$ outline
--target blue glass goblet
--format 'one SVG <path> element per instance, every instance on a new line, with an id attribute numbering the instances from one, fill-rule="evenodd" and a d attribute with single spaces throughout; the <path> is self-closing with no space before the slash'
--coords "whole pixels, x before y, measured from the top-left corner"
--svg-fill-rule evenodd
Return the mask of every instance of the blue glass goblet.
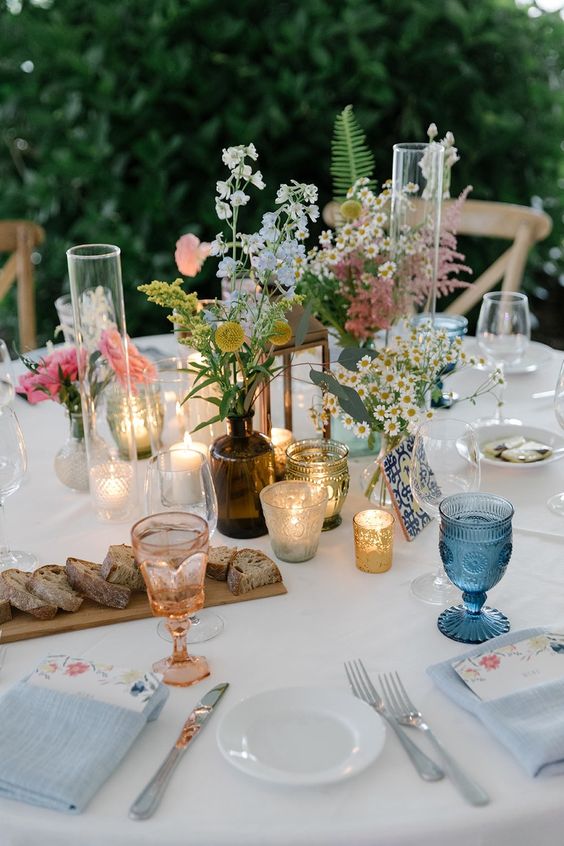
<path id="1" fill-rule="evenodd" d="M 509 620 L 498 610 L 484 606 L 487 592 L 500 581 L 504 574 L 510 559 L 512 550 L 512 518 L 514 510 L 510 502 L 501 497 L 486 493 L 461 493 L 446 497 L 440 504 L 440 532 L 439 551 L 448 577 L 462 592 L 463 605 L 451 607 L 442 612 L 438 619 L 438 627 L 442 633 L 451 639 L 465 643 L 480 643 L 508 631 L 510 627 Z"/>

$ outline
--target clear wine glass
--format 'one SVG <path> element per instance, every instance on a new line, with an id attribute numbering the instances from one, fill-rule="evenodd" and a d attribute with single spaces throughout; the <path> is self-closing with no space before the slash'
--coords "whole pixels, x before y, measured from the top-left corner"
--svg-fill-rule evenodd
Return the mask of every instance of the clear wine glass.
<path id="1" fill-rule="evenodd" d="M 145 489 L 146 511 L 148 515 L 168 511 L 183 512 L 197 515 L 207 521 L 210 539 L 216 529 L 218 516 L 217 500 L 208 461 L 202 453 L 196 450 L 182 447 L 178 447 L 161 451 L 150 459 L 147 466 Z M 187 637 L 188 643 L 204 642 L 220 634 L 224 626 L 223 619 L 216 613 L 206 609 L 203 613 L 190 617 L 191 624 Z M 162 621 L 158 627 L 158 634 L 166 640 L 170 640 L 169 628 Z"/>
<path id="2" fill-rule="evenodd" d="M 25 570 L 32 570 L 37 564 L 36 556 L 27 552 L 10 549 L 7 543 L 4 522 L 4 502 L 6 497 L 14 493 L 19 488 L 27 470 L 27 455 L 23 435 L 15 413 L 11 407 L 5 406 L 0 409 L 0 571 L 13 567 Z"/>
<path id="3" fill-rule="evenodd" d="M 528 298 L 523 292 L 491 292 L 484 295 L 477 323 L 476 336 L 479 348 L 501 371 L 503 380 L 500 384 L 498 405 L 494 417 L 479 419 L 477 423 L 484 425 L 515 423 L 520 424 L 519 420 L 502 417 L 504 383 L 504 366 L 518 363 L 523 357 L 529 345 L 531 331 Z"/>
<path id="4" fill-rule="evenodd" d="M 422 424 L 418 429 L 415 436 L 410 469 L 410 485 L 413 496 L 418 505 L 433 518 L 439 517 L 439 505 L 444 498 L 452 494 L 478 490 L 480 482 L 479 450 L 476 434 L 472 426 L 454 418 L 436 418 Z M 441 562 L 436 572 L 423 574 L 411 582 L 411 593 L 421 600 L 434 605 L 451 604 L 459 600 L 460 595 L 447 576 Z"/>
<path id="5" fill-rule="evenodd" d="M 163 681 L 169 685 L 187 686 L 198 682 L 211 673 L 205 657 L 189 655 L 186 648 L 186 634 L 190 627 L 190 614 L 202 608 L 204 601 L 204 583 L 209 539 L 207 523 L 199 516 L 182 512 L 166 512 L 145 517 L 132 527 L 131 536 L 134 553 L 146 584 L 153 615 L 169 618 L 167 623 L 173 643 L 173 655 L 153 664 L 153 670 L 163 674 Z"/>
<path id="6" fill-rule="evenodd" d="M 13 400 L 15 395 L 13 367 L 7 346 L 4 340 L 0 338 L 0 408 L 10 404 Z"/>
<path id="7" fill-rule="evenodd" d="M 555 389 L 554 400 L 554 409 L 556 417 L 560 426 L 564 429 L 564 363 L 563 361 L 559 374 Z M 547 502 L 549 509 L 560 516 L 564 517 L 564 492 L 552 495 Z"/>

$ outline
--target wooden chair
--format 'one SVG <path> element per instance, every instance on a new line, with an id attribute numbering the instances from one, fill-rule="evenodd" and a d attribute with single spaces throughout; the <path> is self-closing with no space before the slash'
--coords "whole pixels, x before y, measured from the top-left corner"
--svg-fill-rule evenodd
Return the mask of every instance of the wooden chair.
<path id="1" fill-rule="evenodd" d="M 4 265 L 0 270 L 0 300 L 4 298 L 14 282 L 17 281 L 17 298 L 19 347 L 23 351 L 37 347 L 36 334 L 36 317 L 33 269 L 31 258 L 32 252 L 45 239 L 45 233 L 42 227 L 32 222 L 24 220 L 11 220 L 9 221 L 0 221 L 0 252 L 10 253 Z"/>
<path id="2" fill-rule="evenodd" d="M 511 292 L 518 291 L 521 285 L 529 251 L 534 244 L 546 238 L 552 229 L 552 220 L 546 213 L 529 207 L 505 203 L 484 201 L 470 199 L 465 201 L 456 234 L 507 240 L 512 242 L 508 248 L 445 309 L 445 313 L 458 314 L 466 314 L 481 301 L 484 294 L 501 284 L 501 290 Z M 447 205 L 454 200 L 448 200 Z"/>
<path id="3" fill-rule="evenodd" d="M 532 246 L 548 236 L 552 228 L 552 220 L 546 213 L 529 207 L 513 204 L 467 199 L 463 205 L 460 219 L 457 229 L 457 235 L 477 236 L 512 241 L 511 245 L 477 278 L 455 298 L 444 311 L 453 314 L 465 314 L 481 301 L 483 295 L 494 288 L 501 282 L 501 289 L 505 291 L 518 291 L 521 285 L 528 254 Z M 323 211 L 323 218 L 329 226 L 334 226 L 338 213 L 338 203 L 329 203 Z M 447 200 L 443 205 L 448 207 L 455 200 Z"/>

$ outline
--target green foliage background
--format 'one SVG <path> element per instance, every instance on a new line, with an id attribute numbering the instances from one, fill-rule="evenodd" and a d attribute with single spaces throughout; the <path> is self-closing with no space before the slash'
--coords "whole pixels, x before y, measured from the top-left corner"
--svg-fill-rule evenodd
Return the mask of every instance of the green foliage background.
<path id="1" fill-rule="evenodd" d="M 22 0 L 19 14 L 16 0 L 0 6 L 0 218 L 28 217 L 42 224 L 48 233 L 36 274 L 41 337 L 50 336 L 57 320 L 52 300 L 66 289 L 66 247 L 95 240 L 121 246 L 129 330 L 132 335 L 168 330 L 169 326 L 134 288 L 141 282 L 177 276 L 173 251 L 178 234 L 190 230 L 209 240 L 219 229 L 214 210 L 215 180 L 222 177 L 221 147 L 255 141 L 267 187 L 254 203 L 248 231 L 271 204 L 278 183 L 293 178 L 319 184 L 321 203 L 331 199 L 330 144 L 334 115 L 351 102 L 373 148 L 379 181 L 391 174 L 391 146 L 397 140 L 424 140 L 428 122 L 453 131 L 463 156 L 455 171 L 453 191 L 472 183 L 475 197 L 528 204 L 536 195 L 556 220 L 552 244 L 562 236 L 562 208 L 557 198 L 564 120 L 562 77 L 564 22 L 554 14 L 531 18 L 511 0 L 269 0 L 31 0 Z M 215 283 L 211 262 L 197 288 L 208 295 Z M 3 304 L 0 327 L 14 320 L 15 307 Z"/>

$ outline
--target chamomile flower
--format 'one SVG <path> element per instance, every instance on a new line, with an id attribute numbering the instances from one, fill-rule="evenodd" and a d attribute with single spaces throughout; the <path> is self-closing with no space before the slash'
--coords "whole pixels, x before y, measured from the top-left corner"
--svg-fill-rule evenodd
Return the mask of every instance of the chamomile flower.
<path id="1" fill-rule="evenodd" d="M 389 435 L 392 436 L 398 435 L 400 432 L 400 425 L 397 420 L 389 419 L 384 422 L 384 432 Z"/>
<path id="2" fill-rule="evenodd" d="M 355 423 L 353 418 L 350 415 L 346 414 L 341 417 L 341 421 L 345 429 L 349 431 L 353 430 Z"/>
<path id="3" fill-rule="evenodd" d="M 367 439 L 370 433 L 370 428 L 369 424 L 365 421 L 361 421 L 354 426 L 354 434 L 358 437 L 362 439 Z"/>

